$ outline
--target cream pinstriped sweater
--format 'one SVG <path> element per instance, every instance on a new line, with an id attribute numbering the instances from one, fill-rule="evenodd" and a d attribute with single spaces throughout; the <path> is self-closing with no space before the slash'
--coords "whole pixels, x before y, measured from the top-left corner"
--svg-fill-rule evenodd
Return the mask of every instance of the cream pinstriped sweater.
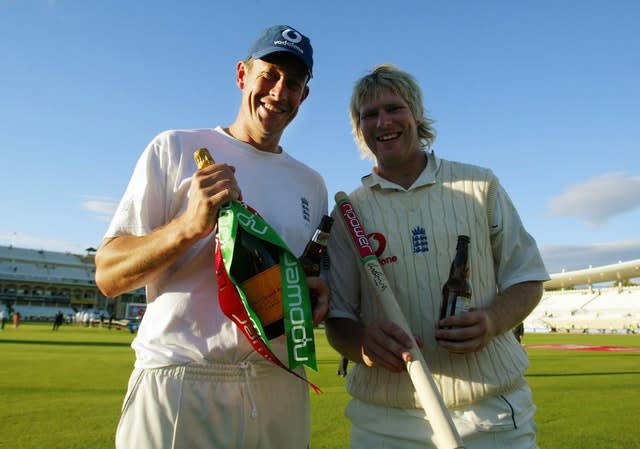
<path id="1" fill-rule="evenodd" d="M 363 186 L 353 192 L 350 196 L 402 309 L 414 333 L 425 340 L 424 356 L 447 405 L 453 407 L 475 402 L 486 397 L 506 392 L 520 384 L 528 364 L 526 353 L 510 332 L 497 336 L 481 351 L 465 355 L 451 354 L 436 347 L 434 333 L 441 300 L 441 288 L 447 278 L 458 234 L 470 235 L 470 279 L 473 290 L 472 306 L 481 307 L 494 301 L 498 291 L 523 281 L 549 279 L 535 241 L 525 230 L 512 203 L 490 170 L 470 165 L 438 159 L 430 152 L 427 167 L 411 188 L 406 190 L 373 174 L 363 178 Z M 334 226 L 329 245 L 331 264 L 329 279 L 332 295 L 329 316 L 355 319 L 367 324 L 382 317 L 373 292 L 359 271 L 359 262 L 354 256 L 343 225 Z M 347 390 L 354 397 L 374 404 L 406 408 L 421 408 L 408 374 L 394 374 L 383 369 L 354 364 L 347 378 Z"/>

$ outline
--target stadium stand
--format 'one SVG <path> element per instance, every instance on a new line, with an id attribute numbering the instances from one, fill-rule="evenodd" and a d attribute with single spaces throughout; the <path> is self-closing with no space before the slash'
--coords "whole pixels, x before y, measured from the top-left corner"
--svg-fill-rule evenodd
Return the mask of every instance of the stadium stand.
<path id="1" fill-rule="evenodd" d="M 640 259 L 626 262 L 581 270 L 551 274 L 551 280 L 545 283 L 545 292 L 540 302 L 524 322 L 526 332 L 571 332 L 594 333 L 637 333 L 640 328 L 640 286 L 633 283 L 640 278 Z"/>
<path id="2" fill-rule="evenodd" d="M 72 321 L 81 312 L 93 313 L 94 320 L 113 315 L 119 324 L 126 326 L 128 307 L 145 303 L 144 288 L 113 298 L 104 298 L 95 285 L 95 250 L 89 247 L 84 255 L 18 248 L 11 246 L 0 246 L 0 307 L 5 307 L 10 314 L 19 311 L 25 320 L 51 321 L 59 310 Z M 582 270 L 552 274 L 551 279 L 544 284 L 545 292 L 540 302 L 524 322 L 524 332 L 638 332 L 640 325 L 640 286 L 632 284 L 634 279 L 640 280 L 640 259 Z"/>
<path id="3" fill-rule="evenodd" d="M 52 321 L 57 312 L 62 312 L 71 322 L 78 312 L 89 312 L 97 321 L 101 317 L 108 319 L 112 314 L 117 321 L 124 316 L 127 304 L 144 302 L 144 290 L 140 289 L 127 293 L 116 298 L 106 298 L 95 286 L 95 265 L 94 261 L 95 249 L 89 247 L 84 255 L 20 248 L 9 246 L 0 246 L 0 307 L 4 307 L 10 314 L 20 312 L 22 320 L 41 321 Z"/>

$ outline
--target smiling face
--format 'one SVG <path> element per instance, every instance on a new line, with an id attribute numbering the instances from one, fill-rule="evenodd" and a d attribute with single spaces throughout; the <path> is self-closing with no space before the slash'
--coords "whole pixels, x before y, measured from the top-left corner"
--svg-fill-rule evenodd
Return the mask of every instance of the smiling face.
<path id="1" fill-rule="evenodd" d="M 418 161 L 424 160 L 424 155 L 421 143 L 418 136 L 417 123 L 406 101 L 399 94 L 388 88 L 375 96 L 363 102 L 359 109 L 359 132 L 376 159 L 379 173 L 383 176 L 390 171 L 404 170 L 413 168 Z"/>
<path id="2" fill-rule="evenodd" d="M 286 53 L 275 53 L 264 58 L 239 62 L 237 66 L 236 82 L 242 91 L 242 102 L 239 115 L 233 127 L 234 135 L 261 149 L 268 151 L 277 151 L 280 138 L 284 130 L 297 114 L 300 105 L 308 95 L 308 73 L 303 63 L 294 56 Z"/>

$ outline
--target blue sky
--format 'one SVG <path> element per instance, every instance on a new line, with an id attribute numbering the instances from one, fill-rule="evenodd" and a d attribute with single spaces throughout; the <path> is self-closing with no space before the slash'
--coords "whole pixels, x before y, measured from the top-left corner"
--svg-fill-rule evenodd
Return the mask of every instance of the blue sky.
<path id="1" fill-rule="evenodd" d="M 335 192 L 353 190 L 372 165 L 370 160 L 361 160 L 352 138 L 347 105 L 354 81 L 377 64 L 391 62 L 413 74 L 422 85 L 427 111 L 434 120 L 438 135 L 434 147 L 439 156 L 489 167 L 496 173 L 514 201 L 529 232 L 536 238 L 550 273 L 640 258 L 640 3 L 632 0 L 515 2 L 511 1 L 312 1 L 251 0 L 243 2 L 196 1 L 0 0 L 0 143 L 2 175 L 0 181 L 0 244 L 77 253 L 98 245 L 140 153 L 157 132 L 174 128 L 198 128 L 230 124 L 236 115 L 240 94 L 234 82 L 234 69 L 262 28 L 279 23 L 295 26 L 310 37 L 315 51 L 315 66 L 310 95 L 282 141 L 285 150 L 318 170 L 325 177 L 332 206 Z"/>

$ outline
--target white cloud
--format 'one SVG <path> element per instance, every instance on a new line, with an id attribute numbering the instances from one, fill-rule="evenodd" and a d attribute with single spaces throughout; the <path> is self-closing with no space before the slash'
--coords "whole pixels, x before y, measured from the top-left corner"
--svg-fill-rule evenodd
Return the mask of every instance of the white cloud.
<path id="1" fill-rule="evenodd" d="M 0 245 L 7 246 L 13 246 L 18 248 L 39 249 L 58 252 L 69 252 L 75 254 L 84 254 L 87 247 L 79 244 L 66 241 L 40 238 L 18 232 L 12 232 L 0 230 Z"/>
<path id="2" fill-rule="evenodd" d="M 110 222 L 117 207 L 118 203 L 114 201 L 108 200 L 85 200 L 82 205 L 84 209 L 92 213 L 92 214 L 98 221 L 105 222 Z"/>
<path id="3" fill-rule="evenodd" d="M 113 215 L 117 207 L 117 203 L 112 201 L 96 200 L 91 200 L 83 202 L 83 207 L 87 210 L 101 214 L 109 215 Z"/>
<path id="4" fill-rule="evenodd" d="M 40 249 L 57 252 L 69 252 L 75 254 L 84 254 L 90 245 L 87 245 L 63 240 L 49 239 L 18 232 L 4 230 L 0 229 L 0 245 L 7 246 L 11 245 L 19 248 Z M 82 204 L 83 209 L 91 213 L 98 221 L 105 222 L 110 221 L 117 207 L 118 202 L 107 199 L 97 199 L 86 196 Z"/>
<path id="5" fill-rule="evenodd" d="M 630 241 L 618 241 L 585 245 L 557 245 L 539 248 L 547 269 L 551 273 L 557 273 L 563 270 L 570 271 L 605 265 L 615 264 L 621 261 L 626 261 L 640 259 L 640 240 Z"/>
<path id="6" fill-rule="evenodd" d="M 640 207 L 640 177 L 627 175 L 623 173 L 606 173 L 591 178 L 583 183 L 571 186 L 562 194 L 550 200 L 548 207 L 548 214 L 555 216 L 572 216 L 584 220 L 588 225 L 599 226 L 605 223 L 611 218 Z"/>

